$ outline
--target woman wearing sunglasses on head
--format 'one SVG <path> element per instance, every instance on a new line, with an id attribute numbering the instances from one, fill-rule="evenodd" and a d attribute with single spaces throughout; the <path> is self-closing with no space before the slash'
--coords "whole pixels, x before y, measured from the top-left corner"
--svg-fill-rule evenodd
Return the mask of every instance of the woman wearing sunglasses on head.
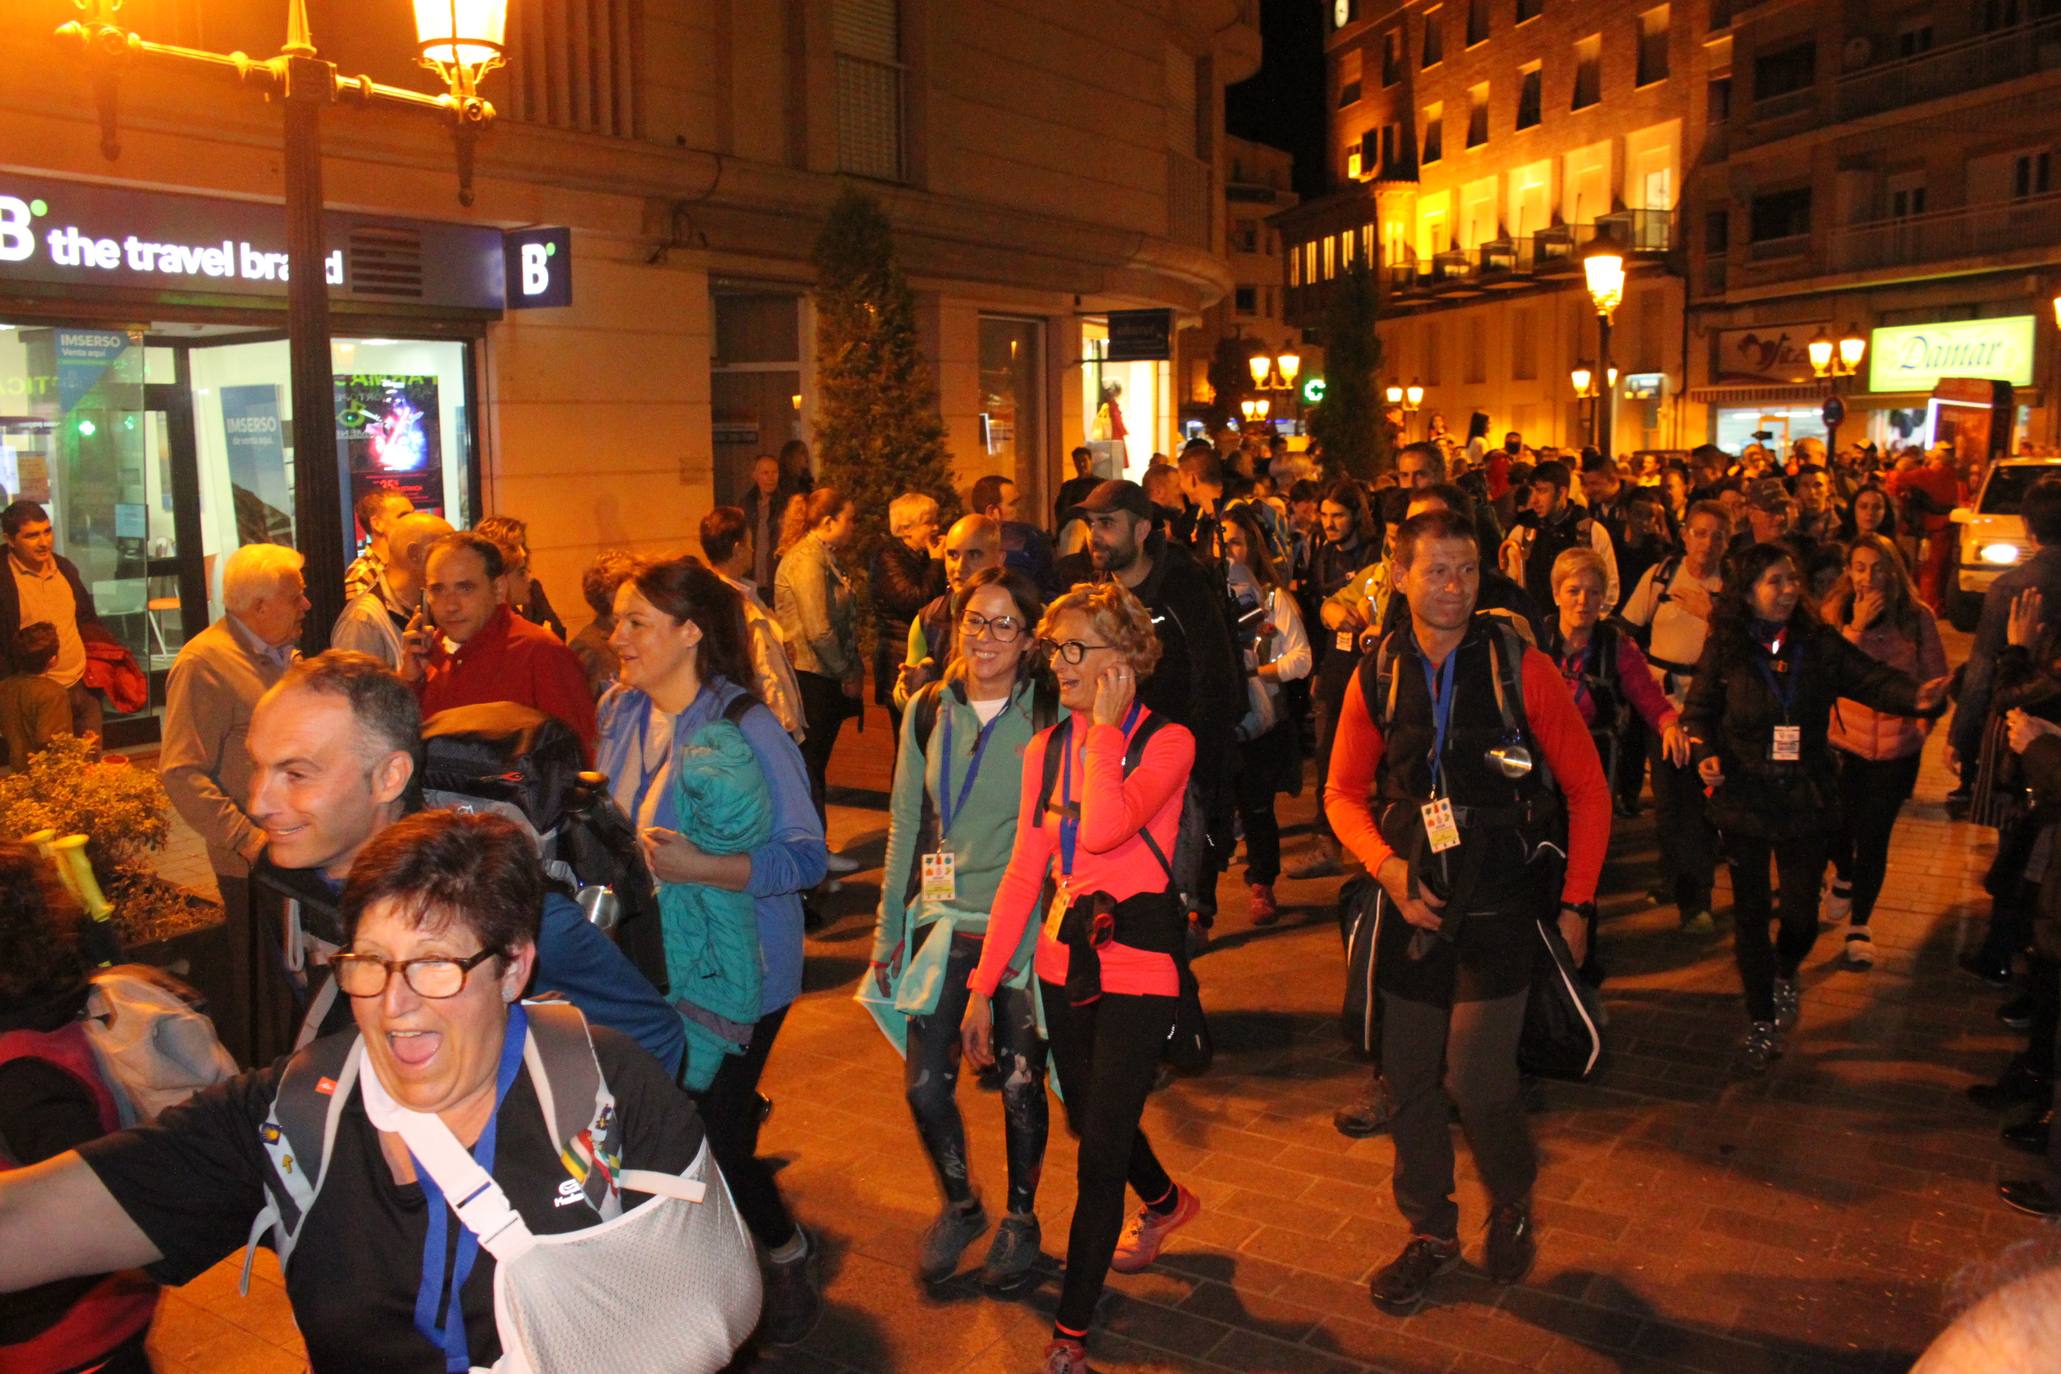
<path id="1" fill-rule="evenodd" d="M 997 567 L 980 570 L 952 599 L 955 653 L 941 680 L 917 691 L 902 718 L 879 913 L 864 1000 L 905 1060 L 905 1095 L 944 1198 L 944 1208 L 921 1239 L 917 1272 L 928 1283 L 953 1276 L 964 1251 L 991 1223 L 971 1180 L 965 1129 L 956 1101 L 962 1021 L 994 898 L 1013 850 L 1025 748 L 1058 706 L 1033 633 L 1044 606 L 1033 583 L 1021 572 Z M 1001 1089 L 1008 1172 L 1007 1210 L 981 1269 L 981 1283 L 992 1291 L 1009 1292 L 1033 1277 L 1042 1242 L 1034 1202 L 1048 1134 L 1045 1057 L 1030 981 L 1031 932 L 1027 922 L 1007 959 L 1008 972 L 994 994 L 995 1041 L 1005 1067 Z"/>
<path id="2" fill-rule="evenodd" d="M 1034 964 L 1069 1126 L 1078 1139 L 1078 1199 L 1070 1228 L 1065 1277 L 1043 1366 L 1044 1374 L 1080 1374 L 1088 1368 L 1084 1342 L 1108 1269 L 1134 1273 L 1151 1265 L 1170 1233 L 1200 1211 L 1195 1194 L 1171 1181 L 1139 1127 L 1142 1111 L 1175 1020 L 1180 984 L 1175 958 L 1185 939 L 1185 914 L 1168 867 L 1195 748 L 1189 731 L 1144 709 L 1135 698 L 1139 681 L 1154 670 L 1162 650 L 1145 607 L 1118 583 L 1076 587 L 1053 602 L 1037 629 L 1050 649 L 1065 717 L 1033 739 L 1025 755 L 1014 849 L 996 894 L 961 1033 L 966 1054 L 978 1066 L 993 1062 L 991 1001 L 1004 981 L 1030 921 L 1039 921 Z M 1126 1226 L 1123 1219 L 1126 1183 L 1145 1205 Z"/>

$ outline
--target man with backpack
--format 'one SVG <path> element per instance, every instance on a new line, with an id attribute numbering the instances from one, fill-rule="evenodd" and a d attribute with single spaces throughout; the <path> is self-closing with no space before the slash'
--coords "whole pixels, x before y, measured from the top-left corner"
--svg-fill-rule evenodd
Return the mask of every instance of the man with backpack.
<path id="1" fill-rule="evenodd" d="M 1395 1198 L 1413 1234 L 1403 1252 L 1370 1281 L 1375 1304 L 1397 1315 L 1415 1310 L 1432 1280 L 1460 1262 L 1447 1093 L 1460 1117 L 1491 1199 L 1486 1269 L 1500 1283 L 1521 1280 L 1536 1258 L 1528 1203 L 1538 1164 L 1523 1113 L 1516 1057 L 1544 918 L 1558 903 L 1559 932 L 1579 961 L 1610 829 L 1610 792 L 1582 719 L 1553 665 L 1500 619 L 1475 615 L 1481 554 L 1471 522 L 1449 510 L 1408 518 L 1396 533 L 1394 556 L 1411 621 L 1364 660 L 1345 699 L 1324 797 L 1330 824 L 1381 887 L 1370 1007 L 1381 1069 L 1394 1100 Z M 1558 848 L 1563 794 L 1567 815 L 1563 877 Z"/>
<path id="2" fill-rule="evenodd" d="M 1544 607 L 1552 604 L 1550 572 L 1560 553 L 1571 547 L 1588 546 L 1603 560 L 1606 571 L 1605 614 L 1617 605 L 1621 598 L 1614 542 L 1606 526 L 1570 501 L 1571 474 L 1566 464 L 1555 460 L 1538 464 L 1531 476 L 1529 507 L 1501 547 L 1503 572 L 1522 585 L 1534 602 Z"/>
<path id="3" fill-rule="evenodd" d="M 413 693 L 405 683 L 365 654 L 333 650 L 298 663 L 260 700 L 251 720 L 248 745 L 252 768 L 248 812 L 266 839 L 257 874 L 261 911 L 279 913 L 267 928 L 287 931 L 285 958 L 297 967 L 305 955 L 303 933 L 333 946 L 341 941 L 335 913 L 350 865 L 370 840 L 411 809 L 423 721 Z M 686 1046 L 679 1016 L 648 980 L 570 898 L 554 889 L 546 894 L 537 946 L 536 988 L 562 993 L 594 1022 L 632 1037 L 676 1075 Z M 340 1008 L 329 1019 L 341 1025 Z"/>

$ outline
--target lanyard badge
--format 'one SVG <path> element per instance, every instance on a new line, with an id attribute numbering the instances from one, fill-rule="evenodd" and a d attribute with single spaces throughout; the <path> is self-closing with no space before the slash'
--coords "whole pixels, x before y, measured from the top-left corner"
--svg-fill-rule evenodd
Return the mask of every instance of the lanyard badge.
<path id="1" fill-rule="evenodd" d="M 1427 660 L 1421 660 L 1434 715 L 1434 740 L 1429 759 L 1432 799 L 1419 808 L 1432 853 L 1442 853 L 1459 846 L 1461 839 L 1450 798 L 1440 795 L 1442 764 L 1455 690 L 1455 668 L 1459 650 L 1455 648 L 1436 671 Z"/>

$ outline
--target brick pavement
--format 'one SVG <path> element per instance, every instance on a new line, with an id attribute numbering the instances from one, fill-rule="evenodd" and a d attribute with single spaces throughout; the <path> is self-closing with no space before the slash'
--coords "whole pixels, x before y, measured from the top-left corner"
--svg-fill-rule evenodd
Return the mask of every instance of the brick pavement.
<path id="1" fill-rule="evenodd" d="M 1537 1197 L 1540 1264 L 1522 1287 L 1496 1288 L 1475 1270 L 1485 1205 L 1464 1147 L 1459 1153 L 1468 1268 L 1437 1285 L 1437 1303 L 1404 1320 L 1372 1308 L 1363 1280 L 1406 1239 L 1388 1196 L 1390 1142 L 1339 1137 L 1328 1116 L 1360 1081 L 1336 1034 L 1338 941 L 1329 901 L 1336 883 L 1282 884 L 1283 923 L 1263 932 L 1246 924 L 1242 886 L 1229 879 L 1217 946 L 1198 964 L 1220 1049 L 1215 1070 L 1154 1097 L 1146 1122 L 1167 1165 L 1201 1194 L 1205 1209 L 1148 1274 L 1112 1277 L 1094 1353 L 1099 1370 L 1393 1371 L 1854 1371 L 1903 1369 L 1940 1327 L 1956 1274 L 2039 1229 L 1995 1201 L 1994 1182 L 2037 1169 L 1996 1142 L 1997 1119 L 1970 1107 L 1960 1089 L 1998 1068 L 2014 1041 L 1991 1017 L 1997 999 L 1954 970 L 1954 956 L 1981 932 L 1990 833 L 1946 822 L 1937 803 L 1947 784 L 1933 745 L 1916 801 L 1899 824 L 1888 885 L 1875 921 L 1879 964 L 1867 975 L 1840 968 L 1836 939 L 1822 939 L 1805 969 L 1803 1019 L 1789 1055 L 1762 1081 L 1739 1081 L 1726 1071 L 1742 1022 L 1727 936 L 1691 941 L 1642 893 L 1656 873 L 1650 820 L 1621 824 L 1603 900 L 1611 1063 L 1592 1085 L 1547 1084 L 1535 1121 L 1544 1161 Z M 938 1202 L 900 1096 L 898 1061 L 848 994 L 866 958 L 877 870 L 861 873 L 831 902 L 832 923 L 811 941 L 807 992 L 785 1028 L 767 1083 L 778 1104 L 763 1137 L 794 1207 L 824 1238 L 830 1313 L 804 1348 L 747 1364 L 757 1370 L 980 1374 L 1029 1369 L 1042 1345 L 1056 1282 L 1024 1302 L 994 1302 L 963 1281 L 926 1294 L 911 1274 L 914 1247 Z M 295 1344 L 275 1280 L 240 1301 L 221 1267 L 169 1298 L 153 1342 L 165 1371 L 292 1370 Z M 1073 1145 L 1056 1124 L 1039 1202 L 1049 1268 L 1056 1275 L 1072 1199 Z M 1000 1192 L 999 1104 L 969 1086 L 965 1091 L 976 1176 Z M 881 735 L 844 738 L 833 776 L 859 790 L 885 784 Z M 857 803 L 833 808 L 833 837 L 878 864 L 883 815 Z M 1307 819 L 1309 795 L 1284 807 L 1284 819 Z"/>

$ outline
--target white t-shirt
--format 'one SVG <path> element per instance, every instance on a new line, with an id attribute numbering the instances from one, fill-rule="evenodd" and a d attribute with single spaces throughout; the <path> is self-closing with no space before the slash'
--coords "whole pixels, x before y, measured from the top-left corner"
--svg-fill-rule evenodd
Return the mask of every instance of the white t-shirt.
<path id="1" fill-rule="evenodd" d="M 1670 682 L 1670 671 L 1660 666 L 1659 660 L 1681 665 L 1695 665 L 1700 659 L 1709 627 L 1708 622 L 1689 613 L 1674 597 L 1675 590 L 1700 581 L 1714 599 L 1723 586 L 1721 573 L 1698 579 L 1689 570 L 1686 560 L 1681 560 L 1664 589 L 1657 586 L 1657 578 L 1665 564 L 1657 564 L 1645 572 L 1622 610 L 1622 619 L 1636 626 L 1651 626 L 1647 655 L 1652 673 L 1665 690 Z M 1678 689 L 1666 694 L 1679 711 L 1686 693 L 1688 672 L 1674 669 L 1672 680 Z"/>
<path id="2" fill-rule="evenodd" d="M 1008 704 L 1008 698 L 998 698 L 993 700 L 969 702 L 983 726 L 991 723 Z"/>

